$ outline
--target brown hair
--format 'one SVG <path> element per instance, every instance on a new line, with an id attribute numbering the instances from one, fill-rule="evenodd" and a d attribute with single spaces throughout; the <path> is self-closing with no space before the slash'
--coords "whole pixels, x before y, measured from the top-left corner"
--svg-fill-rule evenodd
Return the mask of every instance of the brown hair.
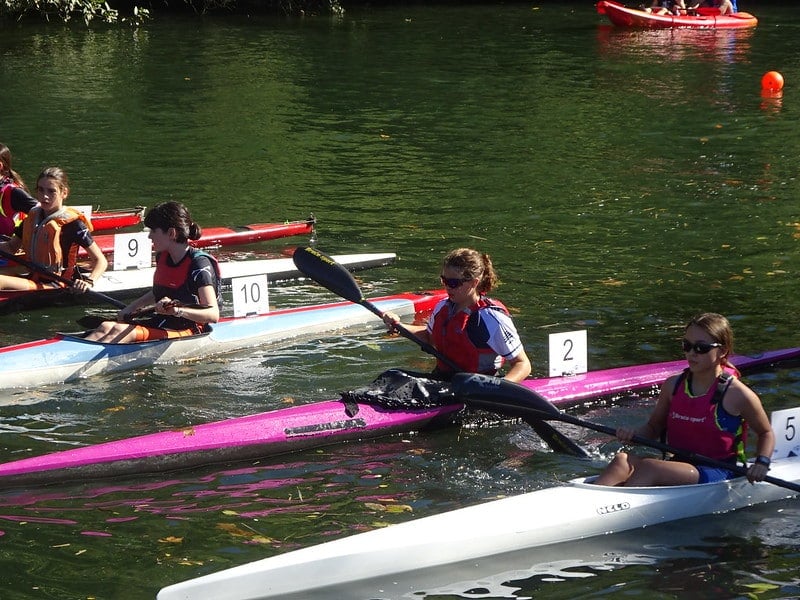
<path id="1" fill-rule="evenodd" d="M 59 167 L 51 166 L 52 167 L 47 167 L 42 170 L 37 178 L 37 187 L 40 180 L 45 178 L 54 179 L 60 187 L 62 191 L 69 192 L 69 184 L 68 177 L 65 171 Z"/>
<path id="2" fill-rule="evenodd" d="M 166 232 L 169 228 L 174 228 L 176 232 L 176 242 L 181 243 L 185 243 L 189 240 L 196 240 L 201 237 L 202 231 L 200 227 L 192 221 L 191 216 L 186 206 L 181 203 L 173 201 L 169 201 L 154 206 L 146 215 L 144 221 L 144 225 L 151 229 L 160 229 Z"/>
<path id="3" fill-rule="evenodd" d="M 443 260 L 443 268 L 450 267 L 459 270 L 463 278 L 478 278 L 479 282 L 477 288 L 478 293 L 482 295 L 488 294 L 499 281 L 498 277 L 494 269 L 493 264 L 489 255 L 469 248 L 458 248 L 448 253 Z"/>
<path id="4" fill-rule="evenodd" d="M 724 353 L 723 356 L 723 361 L 725 365 L 734 366 L 728 361 L 728 357 L 733 354 L 733 348 L 734 338 L 732 329 L 728 319 L 724 316 L 718 313 L 706 312 L 695 316 L 686 324 L 686 329 L 692 326 L 696 326 L 703 330 L 716 342 L 722 344 Z"/>
<path id="5" fill-rule="evenodd" d="M 12 157 L 10 149 L 0 141 L 0 163 L 2 163 L 2 167 L 0 169 L 0 176 L 11 179 L 15 185 L 27 191 L 27 188 L 22 178 L 12 167 Z"/>

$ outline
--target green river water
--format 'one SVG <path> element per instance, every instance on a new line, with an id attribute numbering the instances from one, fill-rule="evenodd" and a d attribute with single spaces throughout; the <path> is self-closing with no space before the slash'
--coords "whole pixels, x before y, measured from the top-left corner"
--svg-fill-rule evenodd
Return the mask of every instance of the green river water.
<path id="1" fill-rule="evenodd" d="M 538 377 L 547 375 L 549 333 L 587 329 L 590 369 L 677 359 L 681 325 L 698 310 L 720 311 L 732 319 L 740 353 L 797 346 L 800 135 L 800 18 L 793 9 L 763 3 L 742 5 L 760 18 L 759 27 L 746 31 L 619 31 L 607 25 L 588 1 L 546 4 L 399 7 L 351 10 L 341 19 L 276 19 L 256 17 L 164 18 L 137 30 L 6 24 L 0 44 L 4 100 L 0 137 L 14 151 L 15 165 L 31 185 L 42 165 L 59 164 L 71 174 L 73 203 L 116 208 L 176 199 L 186 203 L 201 226 L 234 225 L 318 217 L 317 246 L 328 253 L 393 251 L 400 257 L 393 266 L 359 275 L 368 296 L 437 287 L 439 259 L 451 248 L 466 245 L 491 253 L 503 282 L 495 294 L 511 307 Z M 618 446 L 606 437 L 575 428 L 567 432 L 595 452 L 590 462 L 553 455 L 522 424 L 508 423 L 439 431 L 163 475 L 0 491 L 0 597 L 4 599 L 151 599 L 163 585 L 344 535 L 542 487 L 599 469 Z M 157 367 L 57 386 L 0 393 L 0 457 L 4 460 L 323 399 L 364 384 L 388 367 L 428 368 L 430 361 L 411 343 L 366 328 L 174 367 Z M 782 598 L 800 595 L 798 503 L 787 503 L 490 561 L 465 571 L 440 570 L 421 583 L 401 581 L 371 598 L 736 598 Z M 55 308 L 0 316 L 0 342 L 6 346 L 68 330 L 84 308 Z M 770 411 L 799 405 L 800 369 L 788 364 L 747 377 Z M 646 394 L 580 408 L 577 415 L 610 425 L 638 423 L 653 402 Z M 272 288 L 271 305 L 282 307 L 332 300 L 334 296 L 306 282 Z M 782 99 L 761 97 L 760 76 L 778 69 L 787 81 Z M 244 249 L 275 254 L 308 240 L 292 239 Z"/>

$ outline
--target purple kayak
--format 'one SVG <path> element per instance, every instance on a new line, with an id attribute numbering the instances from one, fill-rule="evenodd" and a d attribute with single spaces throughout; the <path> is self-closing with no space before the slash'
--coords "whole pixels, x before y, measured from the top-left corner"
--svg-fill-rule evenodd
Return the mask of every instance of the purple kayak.
<path id="1" fill-rule="evenodd" d="M 414 409 L 386 409 L 370 404 L 330 400 L 298 406 L 72 449 L 0 464 L 0 486 L 7 488 L 32 484 L 168 471 L 211 464 L 258 458 L 347 441 L 368 439 L 413 430 L 417 431 L 450 424 L 464 407 L 460 404 Z M 672 361 L 600 370 L 572 376 L 526 380 L 521 384 L 562 407 L 594 398 L 650 388 L 658 385 L 670 375 L 685 367 L 685 360 Z M 736 355 L 731 361 L 741 370 L 751 369 L 800 357 L 800 348 L 789 348 L 750 356 Z"/>

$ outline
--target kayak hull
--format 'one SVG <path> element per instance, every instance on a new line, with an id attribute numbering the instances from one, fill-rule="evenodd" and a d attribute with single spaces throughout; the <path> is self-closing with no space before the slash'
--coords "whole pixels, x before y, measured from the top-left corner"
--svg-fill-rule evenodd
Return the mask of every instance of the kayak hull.
<path id="1" fill-rule="evenodd" d="M 187 427 L 62 451 L 0 464 L 0 487 L 4 487 L 132 474 L 153 473 L 232 461 L 258 458 L 352 440 L 360 440 L 409 431 L 426 429 L 447 424 L 456 418 L 463 408 L 460 403 L 420 410 L 386 410 L 362 403 L 346 406 L 342 401 L 330 400 Z M 564 406 L 592 398 L 655 386 L 684 366 L 685 361 L 665 362 L 595 371 L 576 376 L 525 380 L 522 385 L 540 393 L 554 404 Z M 731 360 L 742 370 L 800 357 L 800 347 L 762 353 L 753 357 L 738 355 Z M 426 310 L 432 306 L 428 302 L 414 305 L 417 312 Z"/>
<path id="2" fill-rule="evenodd" d="M 618 27 L 662 29 L 676 28 L 711 29 L 732 29 L 751 28 L 756 26 L 758 22 L 757 18 L 750 13 L 740 12 L 729 15 L 709 14 L 687 15 L 660 15 L 646 12 L 642 10 L 630 8 L 616 2 L 606 0 L 602 0 L 596 4 L 598 12 L 607 16 L 611 23 Z"/>
<path id="3" fill-rule="evenodd" d="M 731 481 L 685 486 L 634 488 L 596 486 L 584 479 L 572 481 L 568 484 L 493 501 L 363 533 L 250 563 L 166 587 L 157 596 L 158 600 L 264 600 L 355 584 L 377 578 L 400 577 L 405 573 L 534 548 L 656 525 L 687 518 L 730 511 L 794 496 L 793 492 L 767 483 L 749 484 L 743 477 Z M 771 473 L 787 481 L 800 482 L 800 458 L 774 460 Z"/>
<path id="4" fill-rule="evenodd" d="M 24 308 L 30 309 L 61 305 L 86 304 L 103 302 L 96 295 L 76 295 L 66 288 L 47 288 L 40 290 L 0 290 L 0 314 Z M 223 283 L 228 285 L 233 278 L 266 274 L 270 282 L 282 281 L 303 277 L 291 258 L 227 261 L 219 262 Z M 117 271 L 107 271 L 94 283 L 93 290 L 119 299 L 138 295 L 151 288 L 155 267 Z M 390 265 L 396 258 L 396 254 L 392 253 L 339 254 L 333 258 L 352 271 Z"/>
<path id="5" fill-rule="evenodd" d="M 319 305 L 277 310 L 264 315 L 237 318 L 225 317 L 213 326 L 210 333 L 189 337 L 125 344 L 107 344 L 89 341 L 75 335 L 61 334 L 51 338 L 0 348 L 0 389 L 32 387 L 58 383 L 96 375 L 133 369 L 154 364 L 164 364 L 196 359 L 261 345 L 278 343 L 289 339 L 357 326 L 383 327 L 383 323 L 359 305 L 348 302 L 338 302 Z M 437 301 L 447 296 L 444 291 L 427 293 L 410 293 L 378 298 L 373 302 L 383 311 L 392 311 L 401 316 L 412 317 L 417 313 L 431 310 Z"/>

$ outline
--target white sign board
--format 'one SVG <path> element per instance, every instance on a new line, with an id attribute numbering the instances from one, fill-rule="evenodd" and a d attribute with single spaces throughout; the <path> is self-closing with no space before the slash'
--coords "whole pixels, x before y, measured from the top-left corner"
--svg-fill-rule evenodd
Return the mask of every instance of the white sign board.
<path id="1" fill-rule="evenodd" d="M 585 373 L 588 369 L 587 346 L 587 331 L 576 331 L 549 335 L 549 377 L 555 377 Z"/>
<path id="2" fill-rule="evenodd" d="M 72 208 L 84 214 L 87 219 L 91 221 L 92 213 L 93 209 L 91 205 L 68 205 Z"/>
<path id="3" fill-rule="evenodd" d="M 152 242 L 149 238 L 148 232 L 136 232 L 136 233 L 114 234 L 113 270 L 122 270 L 131 269 L 148 268 L 152 266 Z"/>
<path id="4" fill-rule="evenodd" d="M 266 274 L 236 278 L 232 280 L 232 290 L 234 310 L 234 317 L 238 317 L 265 314 L 269 312 L 268 283 L 268 278 Z"/>
<path id="5" fill-rule="evenodd" d="M 776 443 L 772 458 L 774 459 L 792 456 L 800 456 L 800 407 L 793 408 L 772 412 L 771 423 L 775 436 Z"/>

